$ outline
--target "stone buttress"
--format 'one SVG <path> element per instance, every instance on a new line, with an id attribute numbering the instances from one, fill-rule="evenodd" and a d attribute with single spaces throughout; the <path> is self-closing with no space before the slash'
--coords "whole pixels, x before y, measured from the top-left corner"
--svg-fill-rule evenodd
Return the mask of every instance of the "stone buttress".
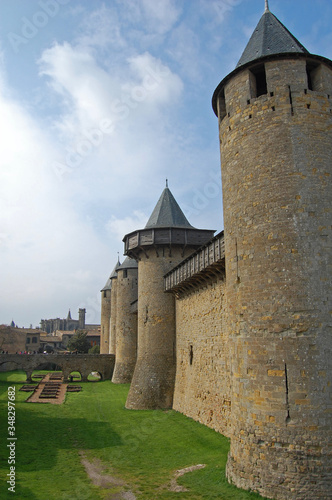
<path id="1" fill-rule="evenodd" d="M 171 408 L 174 389 L 176 348 L 175 343 L 175 301 L 173 295 L 164 292 L 163 277 L 170 269 L 212 237 L 215 231 L 194 229 L 188 222 L 169 189 L 166 186 L 145 228 L 131 233 L 124 237 L 125 253 L 129 256 L 138 260 L 138 340 L 137 361 L 126 405 L 127 408 L 138 409 Z"/>
<path id="2" fill-rule="evenodd" d="M 231 446 L 227 466 L 227 476 L 236 486 L 257 491 L 270 499 L 331 499 L 331 458 L 328 446 L 331 441 L 331 415 L 328 411 L 331 393 L 331 195 L 332 135 L 332 64 L 330 60 L 310 54 L 288 31 L 269 10 L 268 5 L 235 70 L 220 83 L 213 96 L 213 106 L 219 121 L 225 241 L 227 314 L 232 385 L 231 392 Z"/>

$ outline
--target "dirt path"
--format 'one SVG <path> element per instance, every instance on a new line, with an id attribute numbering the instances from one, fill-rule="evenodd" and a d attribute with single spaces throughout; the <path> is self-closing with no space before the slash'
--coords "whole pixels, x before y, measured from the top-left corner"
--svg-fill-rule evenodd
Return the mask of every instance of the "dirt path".
<path id="1" fill-rule="evenodd" d="M 199 465 L 194 465 L 186 468 L 175 471 L 174 476 L 171 481 L 171 482 L 168 486 L 168 490 L 175 492 L 185 492 L 189 491 L 188 489 L 182 486 L 177 483 L 177 479 L 187 473 L 204 468 L 207 466 L 204 464 L 197 464 Z"/>
<path id="2" fill-rule="evenodd" d="M 108 474 L 103 474 L 104 467 L 101 461 L 97 459 L 93 459 L 93 461 L 89 461 L 83 451 L 79 452 L 81 458 L 81 462 L 94 485 L 103 488 L 107 488 L 118 487 L 124 489 L 116 493 L 112 493 L 107 498 L 107 500 L 137 500 L 137 498 L 133 492 L 128 490 L 129 485 L 119 478 Z M 173 477 L 170 482 L 162 487 L 162 489 L 166 489 L 173 492 L 186 492 L 190 490 L 178 484 L 177 479 L 187 473 L 207 467 L 205 464 L 199 464 L 174 471 Z"/>
<path id="3" fill-rule="evenodd" d="M 81 462 L 94 485 L 103 488 L 108 488 L 117 487 L 124 488 L 129 486 L 123 481 L 119 478 L 114 477 L 108 474 L 103 474 L 103 465 L 101 461 L 97 459 L 92 460 L 94 461 L 89 461 L 83 451 L 80 451 L 79 453 L 81 457 Z M 107 500 L 136 500 L 136 497 L 133 492 L 127 490 L 114 493 L 107 497 Z"/>

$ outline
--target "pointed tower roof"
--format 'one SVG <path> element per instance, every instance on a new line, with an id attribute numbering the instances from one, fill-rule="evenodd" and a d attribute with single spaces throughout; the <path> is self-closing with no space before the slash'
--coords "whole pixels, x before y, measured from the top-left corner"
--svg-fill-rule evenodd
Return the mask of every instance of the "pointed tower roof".
<path id="1" fill-rule="evenodd" d="M 215 90 L 212 99 L 212 107 L 217 117 L 218 115 L 217 104 L 218 96 L 223 90 L 227 82 L 239 72 L 248 67 L 254 66 L 256 63 L 279 58 L 305 58 L 313 61 L 323 62 L 331 66 L 331 61 L 324 57 L 316 55 L 310 54 L 307 50 L 276 17 L 270 10 L 268 0 L 265 0 L 265 10 L 246 47 L 235 69 L 225 77 L 224 77 Z"/>
<path id="2" fill-rule="evenodd" d="M 193 227 L 188 221 L 167 185 L 166 183 L 166 187 L 163 191 L 147 223 L 145 228 L 164 227 L 168 227 L 191 228 Z"/>
<path id="3" fill-rule="evenodd" d="M 215 230 L 196 229 L 190 224 L 169 189 L 166 180 L 166 187 L 163 191 L 144 229 L 140 229 L 132 232 L 124 236 L 125 249 L 124 253 L 132 259 L 139 260 L 142 253 L 146 253 L 146 249 L 152 246 L 158 253 L 158 247 L 163 247 L 167 246 L 170 250 L 172 246 L 180 246 L 184 249 L 188 247 L 197 248 L 213 237 Z"/>
<path id="4" fill-rule="evenodd" d="M 265 11 L 261 18 L 252 35 L 236 67 L 239 67 L 247 63 L 273 54 L 292 53 L 309 53 L 307 50 L 274 15 L 269 10 L 268 2 L 265 3 Z"/>
<path id="5" fill-rule="evenodd" d="M 110 290 L 112 287 L 112 279 L 117 278 L 117 271 L 121 264 L 118 256 L 118 260 L 109 277 L 105 285 L 101 291 L 101 292 L 103 291 Z"/>
<path id="6" fill-rule="evenodd" d="M 67 317 L 67 320 L 71 320 L 72 318 L 71 319 L 71 314 L 70 309 L 69 309 Z"/>
<path id="7" fill-rule="evenodd" d="M 121 266 L 121 263 L 118 256 L 118 260 L 110 276 L 110 280 L 111 279 L 117 278 L 117 271 L 120 266 Z"/>
<path id="8" fill-rule="evenodd" d="M 129 257 L 126 257 L 126 258 L 122 264 L 117 269 L 117 271 L 127 269 L 136 269 L 138 268 L 138 264 L 136 260 Z"/>

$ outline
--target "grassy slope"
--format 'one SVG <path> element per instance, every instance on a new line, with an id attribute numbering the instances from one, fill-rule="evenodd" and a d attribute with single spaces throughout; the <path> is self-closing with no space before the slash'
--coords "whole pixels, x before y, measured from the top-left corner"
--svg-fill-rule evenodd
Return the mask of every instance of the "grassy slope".
<path id="1" fill-rule="evenodd" d="M 0 499 L 12 498 L 42 500 L 77 500 L 112 499 L 114 494 L 124 487 L 114 486 L 107 489 L 94 486 L 81 463 L 79 452 L 83 450 L 89 462 L 100 460 L 99 472 L 123 479 L 139 499 L 242 500 L 262 499 L 258 495 L 237 489 L 226 482 L 224 470 L 229 446 L 228 439 L 174 411 L 131 411 L 123 409 L 129 385 L 115 385 L 108 381 L 82 384 L 84 390 L 80 393 L 67 394 L 63 405 L 39 404 L 28 404 L 24 402 L 29 394 L 17 391 L 25 377 L 22 373 L 12 372 L 5 382 L 5 374 L 0 374 L 0 434 L 2 438 L 0 448 Z M 7 387 L 16 384 L 16 435 L 17 439 L 16 458 L 16 494 L 7 492 L 6 475 L 9 471 L 7 442 Z M 197 464 L 206 464 L 206 468 L 188 474 L 178 479 L 178 484 L 191 488 L 189 492 L 174 493 L 163 487 L 169 483 L 175 470 Z"/>

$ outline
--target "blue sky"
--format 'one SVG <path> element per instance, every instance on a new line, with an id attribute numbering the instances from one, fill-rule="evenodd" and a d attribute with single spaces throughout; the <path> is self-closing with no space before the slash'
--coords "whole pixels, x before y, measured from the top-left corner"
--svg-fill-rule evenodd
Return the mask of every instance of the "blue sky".
<path id="1" fill-rule="evenodd" d="M 122 261 L 124 235 L 130 231 L 144 227 L 168 179 L 170 189 L 193 226 L 220 231 L 223 227 L 217 118 L 211 110 L 211 97 L 219 81 L 234 68 L 264 10 L 263 0 L 0 0 L 0 277 L 0 323 L 9 323 L 12 319 L 20 326 L 37 325 L 41 318 L 66 317 L 69 307 L 75 319 L 79 307 L 87 308 L 87 322 L 100 322 L 99 295 L 117 259 L 117 251 Z M 270 0 L 270 9 L 311 53 L 331 58 L 332 34 L 332 5 L 330 0 Z"/>

